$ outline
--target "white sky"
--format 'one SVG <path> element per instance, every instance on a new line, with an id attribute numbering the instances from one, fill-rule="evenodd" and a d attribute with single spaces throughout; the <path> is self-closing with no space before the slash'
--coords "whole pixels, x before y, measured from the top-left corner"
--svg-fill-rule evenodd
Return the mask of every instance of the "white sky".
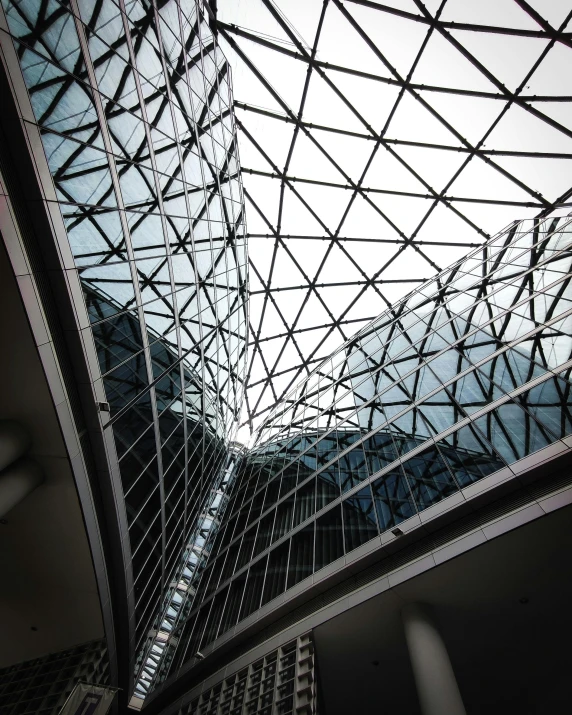
<path id="1" fill-rule="evenodd" d="M 248 232 L 270 236 L 249 239 L 252 337 L 248 398 L 255 428 L 284 392 L 308 373 L 302 364 L 316 365 L 358 329 L 418 284 L 404 281 L 425 279 L 464 255 L 474 245 L 516 219 L 534 216 L 566 194 L 572 185 L 572 23 L 562 26 L 572 11 L 571 0 L 533 0 L 528 4 L 541 18 L 530 16 L 513 0 L 430 0 L 424 5 L 432 15 L 440 8 L 443 33 L 411 18 L 424 16 L 415 0 L 385 0 L 385 5 L 410 14 L 404 17 L 344 0 L 343 4 L 330 0 L 326 7 L 316 59 L 391 80 L 394 84 L 324 68 L 311 72 L 307 98 L 301 114 L 302 121 L 357 133 L 360 138 L 312 128 L 298 134 L 285 176 L 299 180 L 284 183 L 278 178 L 244 173 Z M 282 116 L 299 115 L 308 64 L 234 34 L 230 36 L 283 101 L 278 101 L 221 34 L 220 43 L 232 67 L 235 100 Z M 322 0 L 280 0 L 276 6 L 302 41 L 298 48 L 261 0 L 218 0 L 220 21 L 235 24 L 297 54 L 312 50 L 323 5 Z M 284 172 L 295 125 L 237 107 L 241 167 L 265 173 Z M 412 84 L 482 92 L 488 96 L 473 96 L 416 88 L 400 93 L 400 83 L 410 75 Z M 465 151 L 476 146 L 487 151 L 540 152 L 562 156 L 487 155 L 488 162 Z M 359 193 L 350 207 L 353 190 L 300 182 L 299 178 L 379 190 Z M 525 31 L 518 35 L 447 26 L 451 22 Z M 568 33 L 563 42 L 550 43 L 545 24 Z M 444 190 L 456 212 L 433 199 Z M 510 103 L 506 93 L 518 90 L 524 106 Z M 455 150 L 398 143 L 394 140 L 448 146 Z M 367 172 L 366 167 L 380 134 L 383 139 Z M 353 25 L 359 26 L 380 52 L 375 52 Z M 319 72 L 356 108 L 349 108 Z M 404 242 L 413 237 L 423 254 Z M 455 242 L 458 246 L 430 245 L 436 241 Z M 272 289 L 272 300 L 266 300 L 264 288 Z M 334 236 L 351 240 L 315 240 Z M 474 64 L 458 48 L 466 48 Z"/>

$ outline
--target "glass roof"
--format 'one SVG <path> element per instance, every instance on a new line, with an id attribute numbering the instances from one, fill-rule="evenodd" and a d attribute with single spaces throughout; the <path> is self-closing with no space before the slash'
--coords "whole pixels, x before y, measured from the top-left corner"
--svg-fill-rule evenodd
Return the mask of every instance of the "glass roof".
<path id="1" fill-rule="evenodd" d="M 569 0 L 426 0 L 386 0 L 385 4 L 366 0 L 219 0 L 216 25 L 221 46 L 231 64 L 245 197 L 250 259 L 250 357 L 245 422 L 254 430 L 277 402 L 316 365 L 365 324 L 405 294 L 516 219 L 548 215 L 557 207 L 572 206 L 572 72 L 572 6 Z"/>

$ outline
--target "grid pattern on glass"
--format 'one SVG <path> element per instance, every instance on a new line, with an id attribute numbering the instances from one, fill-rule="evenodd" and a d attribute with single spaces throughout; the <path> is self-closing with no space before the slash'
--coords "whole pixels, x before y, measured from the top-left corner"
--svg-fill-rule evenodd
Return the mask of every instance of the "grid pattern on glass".
<path id="1" fill-rule="evenodd" d="M 170 636 L 180 621 L 186 617 L 192 604 L 194 595 L 209 557 L 214 538 L 223 520 L 244 448 L 235 442 L 231 447 L 226 468 L 222 471 L 220 476 L 213 480 L 204 505 L 198 517 L 195 529 L 191 534 L 179 565 L 164 596 L 162 608 L 156 619 L 144 645 L 139 652 L 135 668 L 136 680 L 133 696 L 133 702 L 138 704 L 145 699 L 156 683 L 163 680 L 173 659 L 177 644 Z"/>
<path id="2" fill-rule="evenodd" d="M 188 658 L 240 621 L 305 578 L 410 517 L 484 477 L 572 433 L 572 402 L 570 372 L 572 365 L 572 241 L 571 220 L 555 219 L 517 224 L 387 311 L 324 362 L 266 421 L 257 445 L 245 458 L 224 526 L 217 535 L 189 617 L 177 633 L 181 642 L 192 645 L 177 657 Z"/>
<path id="3" fill-rule="evenodd" d="M 233 436 L 242 401 L 247 325 L 247 273 L 242 192 L 238 161 L 229 68 L 205 20 L 202 5 L 190 0 L 155 2 L 149 0 L 24 3 L 1 0 L 28 91 L 83 291 L 111 416 L 111 425 L 119 464 L 130 542 L 135 611 L 135 647 L 141 644 L 162 603 L 166 588 L 196 527 L 213 482 L 226 465 L 228 440 Z"/>
<path id="4" fill-rule="evenodd" d="M 247 395 L 249 419 L 255 430 L 271 408 L 342 342 L 399 298 L 515 219 L 546 216 L 554 207 L 571 205 L 571 97 L 565 68 L 571 64 L 572 10 L 568 2 L 462 2 L 363 2 L 359 0 L 244 0 L 218 0 L 218 32 L 226 54 L 234 69 L 234 82 L 250 241 L 252 341 Z"/>

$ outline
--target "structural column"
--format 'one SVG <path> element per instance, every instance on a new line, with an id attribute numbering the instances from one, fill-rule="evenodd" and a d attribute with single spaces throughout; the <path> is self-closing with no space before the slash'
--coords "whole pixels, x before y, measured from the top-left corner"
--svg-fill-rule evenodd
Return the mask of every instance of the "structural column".
<path id="1" fill-rule="evenodd" d="M 422 715 L 467 715 L 465 710 L 449 657 L 444 643 L 426 607 L 419 604 L 407 604 L 402 612 L 405 633 Z"/>

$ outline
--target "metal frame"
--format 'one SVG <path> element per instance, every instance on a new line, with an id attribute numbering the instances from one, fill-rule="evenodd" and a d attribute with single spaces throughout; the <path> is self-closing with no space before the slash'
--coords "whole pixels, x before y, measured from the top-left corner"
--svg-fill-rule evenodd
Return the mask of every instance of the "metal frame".
<path id="1" fill-rule="evenodd" d="M 572 156 L 565 143 L 572 135 L 572 130 L 536 107 L 549 102 L 572 103 L 572 96 L 525 94 L 527 83 L 537 68 L 557 44 L 572 48 L 572 33 L 566 30 L 572 11 L 556 29 L 524 0 L 514 1 L 538 26 L 537 30 L 498 26 L 477 24 L 441 20 L 448 1 L 442 2 L 434 17 L 420 0 L 414 0 L 418 14 L 368 0 L 324 0 L 311 47 L 305 43 L 272 0 L 259 0 L 275 23 L 279 39 L 218 20 L 214 2 L 206 5 L 223 47 L 230 47 L 238 63 L 244 65 L 271 96 L 281 111 L 256 106 L 245 97 L 235 98 L 239 143 L 249 143 L 265 161 L 269 169 L 243 167 L 248 208 L 267 226 L 267 233 L 250 233 L 250 267 L 260 287 L 254 287 L 250 295 L 264 295 L 259 319 L 250 326 L 251 351 L 247 379 L 246 422 L 254 432 L 266 414 L 329 353 L 321 348 L 334 333 L 344 343 L 361 318 L 347 315 L 370 287 L 390 309 L 392 301 L 384 294 L 384 284 L 395 283 L 418 283 L 441 269 L 429 251 L 431 246 L 476 247 L 502 227 L 474 221 L 465 214 L 465 205 L 515 206 L 515 218 L 521 218 L 524 207 L 539 219 L 548 216 L 557 208 L 572 206 L 572 187 L 551 201 L 498 163 L 497 157 L 570 160 Z M 515 91 L 511 91 L 459 41 L 459 32 L 483 35 L 547 39 L 544 49 Z M 399 72 L 352 13 L 356 5 L 378 11 L 381 23 L 386 15 L 393 15 L 428 30 L 407 76 Z M 437 33 L 497 90 L 489 92 L 415 83 L 412 75 L 424 59 L 423 54 L 431 36 Z M 513 104 L 562 135 L 562 150 L 553 152 L 487 149 L 485 142 Z M 336 8 L 347 23 L 347 31 L 357 35 L 386 68 L 389 76 L 380 76 L 364 68 L 328 63 L 317 58 L 324 30 L 324 21 L 329 8 Z M 470 143 L 426 98 L 438 94 L 491 99 L 499 102 L 499 114 L 478 142 Z M 409 95 L 447 130 L 458 145 L 427 143 L 392 137 L 387 130 L 405 95 Z M 290 107 L 281 96 L 280 85 L 271 83 L 251 57 L 248 49 L 255 44 L 308 67 L 298 107 Z M 516 202 L 503 195 L 490 199 L 449 194 L 450 187 L 472 161 L 482 161 L 531 198 Z M 337 76 L 369 79 L 380 92 L 387 86 L 400 89 L 382 129 L 375 129 L 337 85 Z M 364 128 L 361 132 L 305 121 L 305 109 L 313 75 L 319 76 Z M 463 163 L 441 190 L 434 188 L 398 151 L 402 145 L 463 154 Z M 394 191 L 364 184 L 366 174 L 380 148 L 386 151 L 425 188 L 424 192 Z M 353 180 L 320 141 L 323 135 L 347 135 L 371 144 L 369 159 L 359 180 Z M 293 176 L 290 169 L 298 138 L 303 135 L 319 151 L 340 181 L 322 181 L 306 176 Z M 376 194 L 426 200 L 427 208 L 414 231 L 405 232 L 370 198 Z M 440 204 L 453 213 L 474 231 L 475 242 L 457 242 L 444 234 L 443 241 L 423 240 L 423 227 Z M 262 148 L 250 121 L 260 117 L 294 126 L 286 161 L 282 165 Z M 347 205 L 338 225 L 332 226 L 302 195 L 297 187 L 304 184 L 347 190 Z M 344 223 L 357 197 L 361 197 L 381 218 L 391 234 L 368 239 L 344 235 Z M 289 257 L 305 281 L 286 288 L 305 294 L 294 319 L 287 319 L 280 309 L 277 293 L 286 289 L 275 285 L 281 254 Z M 288 235 L 282 229 L 285 197 L 293 193 L 323 230 L 322 236 L 309 229 L 306 235 Z M 357 264 L 347 249 L 348 243 L 364 240 L 371 244 L 393 244 L 395 248 L 382 267 L 373 274 L 367 266 Z M 320 274 L 331 252 L 336 246 L 361 277 L 358 281 L 335 283 L 320 282 Z M 317 271 L 311 275 L 290 249 L 292 240 L 326 241 L 327 248 Z M 393 263 L 406 247 L 411 247 L 427 264 L 427 277 L 411 279 L 395 273 Z M 280 184 L 278 210 L 257 200 L 247 187 L 249 174 Z M 322 288 L 356 286 L 358 291 L 342 313 L 329 306 Z M 310 297 L 317 298 L 331 322 L 302 328 L 297 327 Z M 265 275 L 257 262 L 256 242 L 264 238 L 273 241 L 270 271 Z M 298 335 L 327 328 L 314 349 L 305 349 Z M 264 324 L 269 305 L 276 311 L 284 329 Z M 281 341 L 272 358 L 266 356 L 269 341 Z M 281 360 L 288 346 L 294 347 L 297 360 Z M 257 361 L 262 365 L 262 374 L 254 366 Z M 373 317 L 363 313 L 364 322 Z"/>

